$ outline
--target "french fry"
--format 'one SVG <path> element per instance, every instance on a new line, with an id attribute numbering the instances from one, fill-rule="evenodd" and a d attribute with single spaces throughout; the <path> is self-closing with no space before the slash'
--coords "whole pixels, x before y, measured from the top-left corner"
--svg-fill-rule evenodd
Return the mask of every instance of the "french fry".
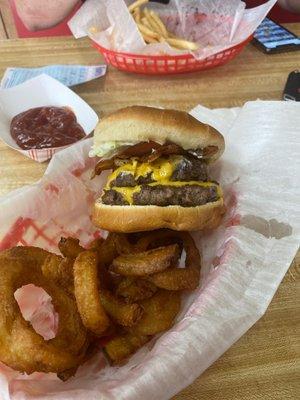
<path id="1" fill-rule="evenodd" d="M 168 31 L 167 32 L 167 37 L 172 38 L 176 38 L 176 34 L 175 36 L 172 32 Z"/>
<path id="2" fill-rule="evenodd" d="M 156 23 L 159 27 L 161 32 L 162 32 L 163 37 L 168 37 L 168 33 L 166 28 L 164 24 L 156 12 L 152 11 L 150 11 L 151 18 L 152 17 L 155 21 Z"/>
<path id="3" fill-rule="evenodd" d="M 148 3 L 149 0 L 137 0 L 128 7 L 128 10 L 131 12 L 142 5 Z"/>
<path id="4" fill-rule="evenodd" d="M 188 41 L 183 39 L 175 38 L 166 38 L 166 41 L 173 47 L 175 47 L 179 49 L 196 50 L 198 49 L 198 45 L 194 42 Z"/>
<path id="5" fill-rule="evenodd" d="M 133 16 L 136 23 L 142 22 L 141 21 L 141 13 L 140 8 L 136 8 L 133 13 Z"/>
<path id="6" fill-rule="evenodd" d="M 145 41 L 146 42 L 150 44 L 151 43 L 158 43 L 158 40 L 153 38 L 154 37 L 147 36 L 149 35 L 142 34 L 143 38 Z"/>
<path id="7" fill-rule="evenodd" d="M 146 7 L 144 10 L 145 19 L 146 18 L 148 22 L 148 23 L 154 31 L 158 33 L 159 35 L 164 36 L 163 32 L 160 27 L 156 22 L 154 18 L 152 16 L 150 12 Z"/>
<path id="8" fill-rule="evenodd" d="M 152 29 L 152 27 L 149 22 L 147 18 L 146 17 L 142 17 L 141 19 L 141 23 L 145 26 L 150 29 Z"/>
<path id="9" fill-rule="evenodd" d="M 100 31 L 94 26 L 93 26 L 89 28 L 89 33 L 91 34 L 95 34 Z"/>
<path id="10" fill-rule="evenodd" d="M 129 12 L 131 12 L 141 34 L 143 38 L 146 43 L 159 43 L 167 42 L 171 47 L 182 50 L 189 50 L 193 51 L 198 49 L 197 43 L 180 38 L 176 36 L 171 32 L 169 32 L 165 25 L 159 16 L 154 10 L 150 10 L 146 7 L 141 10 L 141 6 L 147 4 L 149 0 L 137 0 L 128 7 Z"/>
<path id="11" fill-rule="evenodd" d="M 159 38 L 159 34 L 158 34 L 152 30 L 143 25 L 144 24 L 138 23 L 138 27 L 141 32 L 141 33 L 158 40 Z"/>

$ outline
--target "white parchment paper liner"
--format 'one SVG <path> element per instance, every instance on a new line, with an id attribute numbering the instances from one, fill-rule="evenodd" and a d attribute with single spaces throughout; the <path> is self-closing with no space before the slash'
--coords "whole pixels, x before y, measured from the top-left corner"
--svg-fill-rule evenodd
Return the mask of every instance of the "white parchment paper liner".
<path id="1" fill-rule="evenodd" d="M 210 123 L 224 134 L 226 142 L 226 152 L 213 168 L 211 175 L 223 185 L 228 210 L 222 225 L 216 230 L 205 235 L 195 234 L 196 241 L 203 251 L 203 262 L 201 287 L 185 298 L 183 308 L 174 327 L 140 350 L 122 367 L 104 367 L 105 363 L 100 353 L 78 370 L 76 377 L 62 383 L 52 374 L 34 374 L 30 376 L 23 376 L 4 366 L 0 367 L 0 400 L 72 400 L 137 400 L 168 399 L 189 384 L 210 365 L 238 339 L 263 315 L 298 248 L 300 235 L 299 190 L 299 163 L 300 105 L 295 102 L 271 102 L 257 101 L 246 103 L 243 108 L 210 110 L 198 105 L 191 113 L 202 121 Z M 91 143 L 91 139 L 77 143 L 55 155 L 50 163 L 45 175 L 37 184 L 17 190 L 0 199 L 0 247 L 22 243 L 34 244 L 55 249 L 44 237 L 58 238 L 62 232 L 80 237 L 86 244 L 93 236 L 94 231 L 89 218 L 89 208 L 104 177 L 90 181 L 89 176 L 95 160 L 87 158 Z M 43 235 L 37 234 L 37 228 Z"/>
<path id="2" fill-rule="evenodd" d="M 245 10 L 245 2 L 238 0 L 171 0 L 168 5 L 153 3 L 146 4 L 148 7 L 157 11 L 165 23 L 169 31 L 180 37 L 197 42 L 199 46 L 198 50 L 192 53 L 197 60 L 203 59 L 241 43 L 251 36 L 277 0 L 270 0 L 258 7 Z M 132 4 L 133 0 L 87 0 L 72 18 L 68 24 L 74 36 L 78 38 L 89 35 L 91 39 L 104 48 L 116 51 L 130 53 L 160 55 L 165 54 L 172 55 L 188 53 L 186 50 L 177 50 L 164 43 L 146 45 L 133 19 L 127 9 L 127 5 Z"/>
<path id="3" fill-rule="evenodd" d="M 10 135 L 10 127 L 11 119 L 16 115 L 31 108 L 46 106 L 56 106 L 61 107 L 66 106 L 71 108 L 75 114 L 78 122 L 82 127 L 86 135 L 92 132 L 98 121 L 98 116 L 90 106 L 81 98 L 77 94 L 57 80 L 45 74 L 42 74 L 21 84 L 8 89 L 0 89 L 0 139 L 6 143 L 10 147 L 22 153 L 22 154 L 39 162 L 43 162 L 51 158 L 53 154 L 67 147 L 67 146 L 42 149 L 36 149 L 24 150 L 20 148 Z"/>

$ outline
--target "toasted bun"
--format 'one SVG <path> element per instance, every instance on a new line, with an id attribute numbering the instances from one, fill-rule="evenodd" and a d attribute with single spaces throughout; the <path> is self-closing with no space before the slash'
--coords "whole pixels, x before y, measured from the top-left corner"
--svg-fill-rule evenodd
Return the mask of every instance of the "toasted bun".
<path id="1" fill-rule="evenodd" d="M 124 206 L 106 205 L 98 201 L 94 204 L 92 216 L 92 220 L 95 225 L 105 230 L 116 232 L 133 232 L 153 230 L 163 228 L 168 228 L 179 231 L 190 231 L 216 228 L 220 223 L 222 217 L 225 211 L 223 199 L 218 200 L 218 201 L 195 207 L 170 206 L 164 207 L 150 205 L 148 206 Z"/>
<path id="2" fill-rule="evenodd" d="M 167 141 L 169 141 L 177 144 L 186 150 L 191 149 L 204 148 L 210 146 L 216 146 L 218 149 L 217 153 L 213 155 L 212 160 L 216 160 L 224 152 L 224 138 L 217 130 L 210 126 L 200 122 L 186 112 L 167 109 L 163 109 L 141 106 L 133 106 L 118 110 L 118 111 L 104 118 L 100 121 L 95 129 L 94 136 L 94 146 L 96 147 L 106 142 L 111 141 L 133 142 L 136 143 L 151 140 L 163 144 Z"/>

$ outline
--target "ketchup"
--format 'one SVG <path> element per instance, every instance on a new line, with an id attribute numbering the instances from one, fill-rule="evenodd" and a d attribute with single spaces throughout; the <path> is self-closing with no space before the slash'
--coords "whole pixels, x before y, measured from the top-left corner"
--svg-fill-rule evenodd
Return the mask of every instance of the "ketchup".
<path id="1" fill-rule="evenodd" d="M 85 137 L 84 129 L 77 123 L 76 115 L 67 107 L 51 107 L 39 107 L 30 109 L 19 114 L 14 117 L 11 122 L 10 129 L 11 136 L 22 149 L 41 149 L 46 148 L 59 147 L 71 144 Z"/>

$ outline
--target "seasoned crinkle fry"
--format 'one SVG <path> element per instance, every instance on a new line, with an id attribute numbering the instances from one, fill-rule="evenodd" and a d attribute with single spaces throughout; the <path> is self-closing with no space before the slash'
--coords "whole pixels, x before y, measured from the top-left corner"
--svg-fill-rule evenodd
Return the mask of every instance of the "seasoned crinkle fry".
<path id="1" fill-rule="evenodd" d="M 198 49 L 199 47 L 195 42 L 186 40 L 183 38 L 177 37 L 172 33 L 168 31 L 165 25 L 159 16 L 156 12 L 145 7 L 146 8 L 141 9 L 141 7 L 148 3 L 148 0 L 138 0 L 128 6 L 128 10 L 131 12 L 134 19 L 142 36 L 146 43 L 157 43 L 164 42 L 168 43 L 171 47 L 182 50 L 188 50 L 193 51 Z"/>

